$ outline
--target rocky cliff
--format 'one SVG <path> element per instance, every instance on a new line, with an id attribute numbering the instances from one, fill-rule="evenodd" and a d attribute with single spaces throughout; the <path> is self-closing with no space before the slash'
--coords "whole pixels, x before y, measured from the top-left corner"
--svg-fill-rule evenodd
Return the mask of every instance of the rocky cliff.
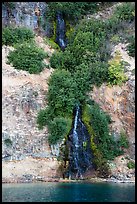
<path id="1" fill-rule="evenodd" d="M 46 69 L 38 75 L 30 74 L 25 71 L 19 71 L 15 69 L 10 65 L 6 65 L 8 51 L 14 48 L 11 47 L 3 47 L 2 52 L 2 148 L 3 170 L 3 182 L 7 179 L 13 180 L 17 180 L 20 175 L 22 176 L 30 173 L 27 173 L 35 168 L 35 174 L 32 170 L 30 177 L 38 176 L 40 170 L 42 176 L 42 171 L 45 172 L 44 176 L 49 178 L 56 175 L 56 171 L 58 168 L 58 163 L 56 160 L 56 152 L 52 151 L 47 141 L 47 136 L 48 132 L 46 127 L 41 131 L 37 129 L 36 119 L 38 111 L 46 106 L 46 101 L 45 99 L 48 88 L 47 80 L 51 73 L 52 73 L 53 69 Z M 36 37 L 36 42 L 40 45 L 50 54 L 54 51 L 51 48 L 44 44 L 42 38 Z M 42 164 L 39 167 L 38 163 Z M 37 164 L 33 166 L 34 162 Z M 42 159 L 41 163 L 39 159 Z"/>

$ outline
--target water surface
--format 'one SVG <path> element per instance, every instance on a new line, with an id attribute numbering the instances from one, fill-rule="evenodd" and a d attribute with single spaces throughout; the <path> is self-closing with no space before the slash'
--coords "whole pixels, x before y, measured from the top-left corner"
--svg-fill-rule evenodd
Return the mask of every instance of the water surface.
<path id="1" fill-rule="evenodd" d="M 120 183 L 121 184 L 113 183 L 62 183 L 49 182 L 45 183 L 40 183 L 6 184 L 2 184 L 2 202 L 83 202 L 81 201 L 90 202 L 135 202 L 135 186 L 134 184 L 130 184 Z"/>

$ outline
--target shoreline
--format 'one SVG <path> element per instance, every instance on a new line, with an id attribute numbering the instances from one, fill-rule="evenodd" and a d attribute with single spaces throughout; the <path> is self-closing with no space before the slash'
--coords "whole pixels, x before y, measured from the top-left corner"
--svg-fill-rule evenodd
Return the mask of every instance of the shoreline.
<path id="1" fill-rule="evenodd" d="M 77 182 L 82 183 L 86 182 L 85 183 L 89 182 L 87 183 L 128 183 L 128 184 L 130 183 L 135 184 L 135 178 L 134 180 L 128 179 L 130 180 L 121 180 L 109 178 L 99 178 L 95 177 L 97 178 L 84 179 L 78 180 L 58 178 L 56 180 L 55 178 L 43 179 L 42 178 L 40 179 L 24 180 L 20 179 L 16 180 L 2 179 L 2 184 L 10 184 L 25 183 L 41 183 L 39 182 L 44 183 L 45 181 L 45 183 L 49 182 L 62 183 L 75 183 Z"/>

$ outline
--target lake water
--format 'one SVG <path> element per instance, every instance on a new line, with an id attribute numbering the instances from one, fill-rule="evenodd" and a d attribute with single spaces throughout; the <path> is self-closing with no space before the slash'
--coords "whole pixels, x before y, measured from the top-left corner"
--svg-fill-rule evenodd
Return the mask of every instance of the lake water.
<path id="1" fill-rule="evenodd" d="M 46 183 L 38 183 L 6 184 L 2 184 L 2 202 L 83 202 L 81 201 L 90 202 L 135 202 L 135 185 L 133 184 L 119 183 L 120 184 L 114 183 L 62 183 L 48 182 Z"/>

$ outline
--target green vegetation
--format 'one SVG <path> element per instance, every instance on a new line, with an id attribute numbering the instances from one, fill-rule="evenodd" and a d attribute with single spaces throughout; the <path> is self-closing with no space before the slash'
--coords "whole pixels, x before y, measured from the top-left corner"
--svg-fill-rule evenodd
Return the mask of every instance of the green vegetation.
<path id="1" fill-rule="evenodd" d="M 49 85 L 48 93 L 47 100 L 48 98 L 48 103 L 51 110 L 54 111 L 54 115 L 53 117 L 60 115 L 61 116 L 67 116 L 71 114 L 72 114 L 74 105 L 75 105 L 76 101 L 75 97 L 76 87 L 77 89 L 76 84 L 72 77 L 71 76 L 70 72 L 65 70 L 56 70 L 49 79 L 48 85 Z"/>
<path id="2" fill-rule="evenodd" d="M 56 50 L 60 50 L 60 47 L 57 45 L 59 44 L 57 44 L 50 38 L 45 37 L 44 40 L 45 44 L 49 44 L 47 45 L 52 46 L 50 47 Z"/>
<path id="3" fill-rule="evenodd" d="M 71 73 L 77 70 L 76 69 L 75 67 L 83 63 L 87 64 L 99 61 L 100 52 L 102 52 L 102 56 L 100 57 L 105 57 L 103 53 L 103 47 L 107 52 L 105 42 L 105 37 L 103 31 L 102 33 L 100 32 L 99 34 L 92 31 L 91 32 L 87 30 L 86 32 L 84 28 L 83 27 L 84 30 L 81 30 L 81 26 L 78 31 L 75 31 L 76 35 L 75 33 L 76 36 L 71 37 L 71 40 L 68 45 L 64 52 L 56 53 L 51 57 L 51 67 L 53 64 L 53 68 L 61 68 L 69 70 Z M 87 26 L 84 24 L 88 21 L 83 21 L 82 26 L 85 25 L 87 29 Z M 95 24 L 95 25 L 99 23 L 101 22 L 97 21 Z M 90 30 L 91 29 L 91 25 L 89 25 L 88 24 Z M 59 58 L 59 62 L 57 62 L 57 58 Z M 93 30 L 96 28 L 92 25 L 94 28 Z M 100 27 L 100 25 L 97 26 Z M 99 48 L 102 47 L 102 49 Z M 102 46 L 104 45 L 105 47 Z"/>
<path id="4" fill-rule="evenodd" d="M 47 125 L 49 120 L 49 109 L 47 108 L 45 109 L 41 109 L 38 114 L 37 119 L 38 128 L 40 129 L 44 129 L 42 128 Z"/>
<path id="5" fill-rule="evenodd" d="M 124 130 L 123 129 L 120 133 L 120 140 L 119 138 L 118 143 L 119 147 L 125 148 L 129 148 L 129 142 L 127 138 L 127 136 Z"/>
<path id="6" fill-rule="evenodd" d="M 109 65 L 108 72 L 109 83 L 112 85 L 120 85 L 124 82 L 127 81 L 128 77 L 124 74 L 124 66 L 122 61 L 121 60 L 121 56 L 117 53 L 113 59 L 109 61 Z"/>
<path id="7" fill-rule="evenodd" d="M 110 160 L 114 159 L 115 156 L 117 156 L 122 153 L 119 147 L 120 146 L 123 144 L 119 142 L 119 145 L 115 143 L 113 136 L 110 134 L 109 129 L 109 125 L 111 121 L 110 116 L 104 112 L 100 109 L 99 105 L 92 101 L 90 105 L 85 105 L 85 107 L 83 107 L 83 112 L 84 116 L 83 121 L 85 122 L 87 116 L 89 121 L 89 122 L 93 129 L 94 133 L 94 142 L 96 143 L 97 147 L 102 154 L 105 159 Z"/>
<path id="8" fill-rule="evenodd" d="M 66 21 L 66 36 L 67 38 L 71 38 L 71 35 L 74 31 L 74 25 L 71 25 L 73 24 L 68 21 Z"/>
<path id="9" fill-rule="evenodd" d="M 70 130 L 71 128 L 72 118 L 73 108 L 76 102 L 75 94 L 76 90 L 76 84 L 68 71 L 64 70 L 56 70 L 49 79 L 49 83 L 48 81 L 49 86 L 47 98 L 48 100 L 48 107 L 45 109 L 40 111 L 38 115 L 37 120 L 38 126 L 40 129 L 44 127 L 44 125 L 47 125 L 50 133 L 49 136 L 49 144 L 53 144 L 57 143 L 60 139 L 63 139 L 63 136 L 67 134 Z"/>
<path id="10" fill-rule="evenodd" d="M 10 51 L 9 55 L 8 56 L 8 63 L 12 63 L 12 64 L 16 69 L 23 70 L 27 71 L 32 74 L 36 74 L 42 71 L 45 65 L 43 62 L 44 58 L 48 57 L 47 53 L 45 53 L 43 49 L 37 47 L 35 44 L 31 43 L 23 43 L 25 44 L 18 45 L 14 51 Z"/>
<path id="11" fill-rule="evenodd" d="M 27 28 L 22 28 L 24 27 L 16 28 L 6 27 L 2 29 L 2 45 L 8 45 L 13 46 L 18 43 L 20 44 L 24 42 L 25 41 L 29 42 L 33 39 L 35 35 L 34 35 L 33 31 Z"/>
<path id="12" fill-rule="evenodd" d="M 99 8 L 98 3 L 96 2 L 48 2 L 49 10 L 49 11 L 48 15 L 53 18 L 55 18 L 55 16 L 57 11 L 61 11 L 66 18 L 70 20 L 70 19 L 72 20 L 81 18 L 81 16 L 88 13 L 92 13 L 96 12 Z"/>
<path id="13" fill-rule="evenodd" d="M 124 152 L 124 148 L 128 148 L 128 141 L 126 136 L 124 132 L 122 130 L 119 141 L 115 141 L 113 136 L 109 131 L 109 124 L 111 123 L 111 119 L 109 115 L 105 113 L 102 109 L 101 110 L 98 104 L 97 104 L 93 101 L 89 101 L 89 103 L 83 105 L 82 112 L 82 119 L 87 128 L 88 131 L 91 137 L 91 148 L 94 156 L 93 161 L 97 170 L 98 170 L 100 175 L 106 176 L 109 175 L 110 171 L 109 167 L 107 163 L 108 160 L 112 160 L 117 156 L 122 155 Z"/>
<path id="14" fill-rule="evenodd" d="M 49 127 L 48 125 L 49 129 L 49 136 L 48 138 L 49 144 L 56 144 L 58 142 L 62 141 L 63 137 L 64 139 L 66 135 L 67 136 L 70 130 L 72 123 L 71 119 L 68 119 L 60 117 L 57 117 L 55 118 L 51 121 Z"/>
<path id="15" fill-rule="evenodd" d="M 56 23 L 56 14 L 58 11 L 62 12 L 64 19 L 66 22 L 66 35 L 69 39 L 70 37 L 74 27 L 78 22 L 81 19 L 87 14 L 92 14 L 99 10 L 100 6 L 104 4 L 101 1 L 100 3 L 96 2 L 48 2 L 48 7 L 46 11 L 46 19 L 45 19 L 47 23 L 48 24 L 52 25 L 52 33 L 50 37 L 55 41 Z"/>
<path id="16" fill-rule="evenodd" d="M 110 174 L 110 169 L 107 163 L 107 159 L 103 156 L 103 154 L 99 149 L 97 145 L 96 135 L 92 125 L 91 124 L 90 107 L 89 103 L 88 105 L 84 104 L 86 105 L 83 105 L 82 112 L 82 119 L 83 121 L 86 126 L 91 138 L 91 148 L 94 156 L 93 158 L 93 162 L 97 171 L 98 171 L 99 175 L 106 177 Z"/>
<path id="17" fill-rule="evenodd" d="M 10 9 L 14 9 L 16 6 L 15 7 L 15 2 L 3 2 L 1 3 Z"/>
<path id="18" fill-rule="evenodd" d="M 131 35 L 128 41 L 129 45 L 127 46 L 128 54 L 133 57 L 135 57 L 135 36 L 133 35 L 132 37 Z"/>
<path id="19" fill-rule="evenodd" d="M 81 104 L 82 106 L 82 119 L 86 126 L 91 137 L 91 148 L 94 156 L 93 161 L 99 174 L 104 176 L 104 177 L 110 174 L 110 168 L 109 170 L 108 160 L 113 160 L 115 157 L 124 153 L 124 148 L 128 148 L 128 141 L 123 132 L 122 134 L 121 132 L 119 140 L 115 141 L 114 137 L 109 131 L 109 125 L 111 121 L 110 116 L 103 112 L 95 102 L 91 101 L 88 102 L 88 93 L 94 85 L 100 86 L 104 82 L 113 85 L 120 85 L 125 82 L 127 78 L 124 73 L 125 63 L 121 60 L 121 56 L 118 54 L 112 59 L 110 54 L 111 52 L 112 43 L 119 43 L 122 39 L 127 40 L 123 35 L 127 28 L 125 25 L 135 19 L 131 17 L 127 18 L 126 13 L 132 13 L 130 8 L 127 10 L 127 3 L 122 7 L 120 7 L 120 12 L 116 9 L 113 16 L 107 20 L 103 21 L 94 19 L 82 19 L 74 28 L 73 24 L 73 32 L 69 35 L 67 47 L 64 52 L 56 50 L 50 58 L 50 66 L 55 69 L 49 81 L 49 88 L 47 97 L 48 101 L 48 105 L 47 108 L 39 113 L 37 123 L 42 127 L 47 124 L 50 133 L 49 136 L 49 143 L 54 144 L 63 139 L 68 134 L 71 129 L 73 109 L 76 103 Z M 90 9 L 85 10 L 84 5 L 89 4 L 86 2 L 81 3 L 81 10 L 83 4 L 83 11 L 77 10 L 75 6 L 79 5 L 67 2 L 56 2 L 54 3 L 49 3 L 50 11 L 52 11 L 51 16 L 54 17 L 57 10 L 62 11 L 65 19 L 69 21 L 68 19 L 71 14 L 70 20 L 73 18 L 74 10 L 76 11 L 75 19 L 77 19 L 84 14 L 84 11 L 91 13 Z M 83 148 L 86 148 L 86 144 L 83 142 Z M 126 8 L 126 12 L 123 12 L 122 8 Z"/>
<path id="20" fill-rule="evenodd" d="M 128 2 L 125 3 L 116 7 L 115 14 L 113 15 L 117 16 L 115 17 L 121 20 L 129 21 L 133 21 L 135 16 L 135 7 L 134 3 Z"/>
<path id="21" fill-rule="evenodd" d="M 77 101 L 77 102 L 81 103 L 85 101 L 87 97 L 87 92 L 90 91 L 91 87 L 89 81 L 90 79 L 89 70 L 88 66 L 83 63 L 83 64 L 80 65 L 76 67 L 76 73 L 75 71 L 72 75 L 73 79 L 74 80 L 76 84 L 75 91 L 75 97 Z"/>
<path id="22" fill-rule="evenodd" d="M 10 138 L 8 138 L 4 140 L 4 142 L 8 148 L 9 147 L 12 146 L 12 142 Z"/>
<path id="23" fill-rule="evenodd" d="M 134 169 L 135 167 L 135 162 L 131 161 L 130 161 L 127 163 L 127 167 L 130 169 Z"/>

